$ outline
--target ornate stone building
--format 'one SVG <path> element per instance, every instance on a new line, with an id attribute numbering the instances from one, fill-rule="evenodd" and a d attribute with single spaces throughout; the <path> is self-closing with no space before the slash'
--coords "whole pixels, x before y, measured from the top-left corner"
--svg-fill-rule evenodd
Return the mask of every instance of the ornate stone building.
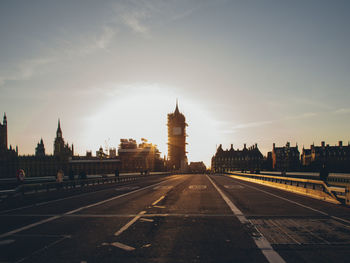
<path id="1" fill-rule="evenodd" d="M 56 137 L 54 143 L 54 156 L 66 157 L 66 158 L 70 157 L 74 155 L 74 147 L 73 145 L 70 147 L 67 142 L 67 144 L 65 144 L 62 134 L 62 131 L 60 125 L 60 120 L 58 120 L 58 127 L 56 133 Z"/>
<path id="2" fill-rule="evenodd" d="M 274 170 L 281 171 L 298 171 L 300 168 L 300 155 L 297 144 L 295 147 L 291 147 L 289 142 L 287 142 L 285 146 L 281 147 L 276 147 L 274 142 L 273 144 L 272 155 L 272 167 Z"/>
<path id="3" fill-rule="evenodd" d="M 171 170 L 178 170 L 185 171 L 187 168 L 186 143 L 186 136 L 187 138 L 186 130 L 187 124 L 184 115 L 179 111 L 178 107 L 178 103 L 176 103 L 176 107 L 174 113 L 168 114 L 168 124 L 167 122 L 168 130 L 168 168 Z"/>
<path id="4" fill-rule="evenodd" d="M 217 149 L 216 154 L 212 158 L 212 164 L 211 164 L 213 172 L 225 172 L 234 170 L 257 171 L 261 169 L 262 164 L 263 160 L 263 156 L 258 148 L 257 144 L 247 148 L 245 143 L 244 147 L 241 151 L 240 149 L 234 150 L 232 143 L 230 150 L 223 150 L 221 143 Z"/>
<path id="5" fill-rule="evenodd" d="M 303 147 L 301 158 L 301 162 L 303 170 L 312 171 L 320 171 L 321 167 L 325 166 L 329 172 L 350 172 L 350 143 L 344 146 L 342 141 L 338 141 L 338 145 L 334 146 L 326 145 L 324 141 L 322 141 L 320 146 L 311 145 L 309 150 Z"/>

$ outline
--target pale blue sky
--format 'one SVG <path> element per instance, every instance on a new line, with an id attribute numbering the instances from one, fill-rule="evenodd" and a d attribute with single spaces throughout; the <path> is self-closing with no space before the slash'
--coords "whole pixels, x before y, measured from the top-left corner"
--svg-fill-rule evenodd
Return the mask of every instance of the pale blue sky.
<path id="1" fill-rule="evenodd" d="M 95 151 L 101 144 L 116 148 L 120 138 L 146 138 L 158 145 L 163 154 L 167 154 L 166 141 L 166 114 L 174 110 L 176 98 L 180 98 L 180 110 L 186 114 L 188 124 L 188 156 L 190 161 L 204 160 L 208 165 L 216 147 L 220 143 L 227 148 L 232 142 L 235 148 L 257 143 L 263 154 L 272 149 L 272 142 L 281 145 L 288 141 L 309 147 L 314 141 L 317 145 L 323 140 L 331 144 L 350 140 L 350 84 L 350 1 L 159 1 L 0 1 L 0 112 L 7 112 L 9 127 L 9 143 L 19 146 L 20 154 L 32 154 L 37 143 L 42 136 L 48 153 L 52 153 L 52 147 L 58 120 L 60 117 L 65 141 L 74 142 L 78 154 L 85 154 L 85 150 Z"/>

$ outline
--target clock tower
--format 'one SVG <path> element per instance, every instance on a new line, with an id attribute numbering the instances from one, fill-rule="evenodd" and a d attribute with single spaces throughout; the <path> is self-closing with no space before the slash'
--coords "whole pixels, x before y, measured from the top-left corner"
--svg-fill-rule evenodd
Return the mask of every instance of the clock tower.
<path id="1" fill-rule="evenodd" d="M 168 130 L 168 157 L 170 169 L 174 170 L 178 170 L 185 171 L 187 166 L 186 145 L 186 136 L 187 138 L 186 130 L 186 126 L 188 126 L 185 120 L 185 116 L 181 113 L 180 113 L 178 108 L 178 104 L 176 101 L 176 107 L 174 113 L 168 114 L 168 124 L 167 122 Z"/>

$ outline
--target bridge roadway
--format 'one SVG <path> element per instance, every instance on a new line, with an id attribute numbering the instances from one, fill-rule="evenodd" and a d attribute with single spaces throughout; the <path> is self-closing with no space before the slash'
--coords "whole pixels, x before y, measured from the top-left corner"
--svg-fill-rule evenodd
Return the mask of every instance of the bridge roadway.
<path id="1" fill-rule="evenodd" d="M 299 262 L 350 262 L 350 208 L 332 204 L 264 186 L 246 182 L 220 175 L 174 175 L 166 177 L 153 177 L 122 185 L 116 185 L 93 192 L 61 197 L 47 202 L 27 204 L 23 207 L 19 207 L 0 211 L 0 262 Z"/>

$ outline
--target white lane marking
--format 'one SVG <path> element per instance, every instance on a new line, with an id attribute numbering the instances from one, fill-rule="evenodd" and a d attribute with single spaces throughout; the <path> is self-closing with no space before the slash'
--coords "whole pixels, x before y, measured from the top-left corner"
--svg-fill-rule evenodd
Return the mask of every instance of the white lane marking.
<path id="1" fill-rule="evenodd" d="M 12 239 L 8 239 L 6 240 L 1 240 L 0 242 L 0 246 L 3 245 L 7 245 L 15 242 L 16 241 Z"/>
<path id="2" fill-rule="evenodd" d="M 350 221 L 345 219 L 334 216 L 332 216 L 330 217 L 338 221 L 339 220 L 347 223 L 350 224 Z"/>
<path id="3" fill-rule="evenodd" d="M 190 185 L 188 188 L 192 190 L 203 190 L 207 188 L 207 185 Z"/>
<path id="4" fill-rule="evenodd" d="M 164 194 L 163 196 L 162 196 L 151 204 L 154 206 L 155 205 L 165 198 Z"/>
<path id="5" fill-rule="evenodd" d="M 60 216 L 55 216 L 39 221 L 35 223 L 30 224 L 19 228 L 5 233 L 0 235 L 0 238 L 3 238 L 17 233 L 23 231 L 37 226 L 43 224 L 57 219 L 63 217 L 59 215 Z"/>
<path id="6" fill-rule="evenodd" d="M 159 208 L 167 208 L 165 206 L 161 206 L 155 205 L 152 207 Z"/>
<path id="7" fill-rule="evenodd" d="M 146 248 L 151 247 L 151 244 L 146 244 L 141 247 L 142 248 Z"/>
<path id="8" fill-rule="evenodd" d="M 131 251 L 135 250 L 135 248 L 121 243 L 119 242 L 114 242 L 109 245 L 111 245 L 118 248 L 122 249 L 126 251 Z"/>
<path id="9" fill-rule="evenodd" d="M 225 185 L 223 186 L 227 189 L 243 189 L 244 187 L 240 185 Z"/>
<path id="10" fill-rule="evenodd" d="M 146 211 L 141 211 L 138 215 L 131 220 L 113 235 L 117 236 L 121 235 L 120 234 L 126 230 L 139 219 L 142 215 L 146 213 Z"/>
<path id="11" fill-rule="evenodd" d="M 168 190 L 173 188 L 173 186 L 157 186 L 152 189 L 154 190 Z"/>
<path id="12" fill-rule="evenodd" d="M 271 245 L 263 235 L 258 236 L 260 237 L 253 237 L 254 242 L 261 251 L 266 258 L 270 263 L 285 263 L 284 259 L 273 249 Z M 257 230 L 253 224 L 247 220 L 245 216 L 221 190 L 213 181 L 208 175 L 206 175 L 208 179 L 224 200 L 231 210 L 237 217 L 239 221 L 243 224 L 251 224 Z"/>
<path id="13" fill-rule="evenodd" d="M 154 220 L 152 219 L 144 218 L 140 218 L 140 221 L 147 222 L 154 222 Z"/>
<path id="14" fill-rule="evenodd" d="M 168 180 L 157 183 L 149 186 L 132 191 L 127 193 L 110 198 L 102 201 L 85 206 L 79 208 L 65 213 L 60 215 L 51 217 L 25 226 L 2 234 L 0 235 L 0 239 L 17 233 L 37 226 L 46 223 L 63 217 L 66 215 L 70 215 L 78 211 L 100 205 L 107 202 L 115 200 L 140 191 L 148 189 L 173 179 L 168 179 Z"/>

